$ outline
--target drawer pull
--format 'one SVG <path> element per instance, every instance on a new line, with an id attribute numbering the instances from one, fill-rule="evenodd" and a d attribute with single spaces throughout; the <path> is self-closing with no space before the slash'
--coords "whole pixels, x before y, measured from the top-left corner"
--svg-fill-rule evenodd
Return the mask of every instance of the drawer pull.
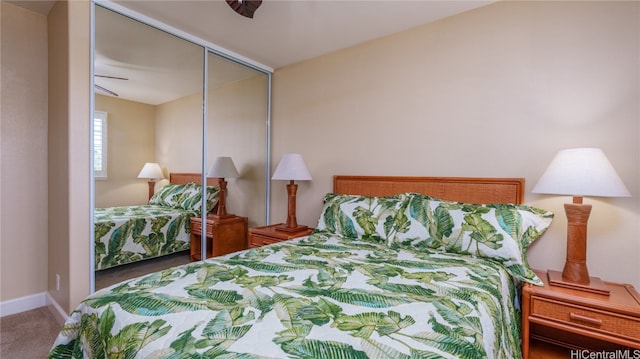
<path id="1" fill-rule="evenodd" d="M 573 321 L 577 321 L 585 323 L 588 323 L 599 327 L 602 325 L 602 321 L 600 319 L 594 318 L 589 317 L 573 313 L 570 313 L 570 320 Z"/>

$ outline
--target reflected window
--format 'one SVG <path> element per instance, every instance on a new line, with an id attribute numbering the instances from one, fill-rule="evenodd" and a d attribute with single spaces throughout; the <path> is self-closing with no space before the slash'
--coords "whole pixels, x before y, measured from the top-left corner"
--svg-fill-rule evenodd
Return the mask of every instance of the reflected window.
<path id="1" fill-rule="evenodd" d="M 106 180 L 107 176 L 107 113 L 100 111 L 94 111 L 93 130 L 93 149 L 94 171 L 94 177 L 97 179 L 101 178 Z"/>

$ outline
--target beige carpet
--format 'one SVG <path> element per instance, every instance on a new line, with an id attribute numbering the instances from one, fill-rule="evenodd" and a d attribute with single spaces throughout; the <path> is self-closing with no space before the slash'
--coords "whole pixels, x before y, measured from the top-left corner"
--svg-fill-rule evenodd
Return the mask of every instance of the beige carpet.
<path id="1" fill-rule="evenodd" d="M 49 351 L 61 328 L 53 316 L 46 307 L 42 307 L 36 309 L 0 318 L 0 358 L 5 359 L 33 359 L 46 358 Z"/>
<path id="2" fill-rule="evenodd" d="M 45 306 L 36 309 L 0 318 L 0 359 L 38 359 L 46 357 L 61 328 L 53 316 Z M 189 263 L 189 252 L 188 251 L 144 261 L 96 272 L 95 281 L 96 290 L 124 280 L 139 276 L 170 267 Z"/>

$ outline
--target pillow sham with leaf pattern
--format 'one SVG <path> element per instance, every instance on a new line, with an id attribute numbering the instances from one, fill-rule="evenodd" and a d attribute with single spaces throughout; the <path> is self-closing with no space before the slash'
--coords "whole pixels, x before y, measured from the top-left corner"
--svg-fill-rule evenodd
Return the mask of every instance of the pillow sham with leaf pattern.
<path id="1" fill-rule="evenodd" d="M 407 194 L 407 200 L 403 205 L 403 209 L 396 219 L 396 233 L 389 243 L 393 246 L 398 245 L 433 249 L 449 253 L 467 254 L 477 257 L 489 258 L 500 263 L 516 278 L 535 284 L 542 285 L 541 281 L 531 269 L 526 259 L 526 249 L 544 233 L 551 223 L 554 216 L 552 212 L 524 205 L 504 204 L 491 204 L 483 205 L 454 202 L 442 200 L 419 194 Z"/>
<path id="2" fill-rule="evenodd" d="M 185 184 L 167 184 L 156 192 L 148 203 L 167 207 L 179 208 L 200 213 L 201 209 L 202 190 L 200 185 L 192 182 Z M 207 186 L 207 212 L 211 211 L 216 205 L 218 200 L 219 190 L 219 186 Z"/>
<path id="3" fill-rule="evenodd" d="M 185 189 L 182 195 L 179 207 L 186 210 L 196 211 L 194 212 L 200 213 L 201 209 L 202 190 L 200 185 L 193 183 L 192 185 Z M 210 212 L 214 208 L 218 201 L 219 193 L 219 186 L 207 186 L 207 212 Z"/>
<path id="4" fill-rule="evenodd" d="M 188 185 L 191 185 L 191 183 L 185 184 L 173 184 L 171 183 L 164 186 L 157 190 L 149 201 L 149 204 L 158 205 L 168 207 L 177 208 L 179 205 L 182 193 Z"/>
<path id="5" fill-rule="evenodd" d="M 375 197 L 327 193 L 324 199 L 324 205 L 315 231 L 324 231 L 339 235 L 346 238 L 354 238 L 376 242 L 386 243 L 395 231 L 396 216 L 404 199 L 403 195 L 383 197 Z"/>

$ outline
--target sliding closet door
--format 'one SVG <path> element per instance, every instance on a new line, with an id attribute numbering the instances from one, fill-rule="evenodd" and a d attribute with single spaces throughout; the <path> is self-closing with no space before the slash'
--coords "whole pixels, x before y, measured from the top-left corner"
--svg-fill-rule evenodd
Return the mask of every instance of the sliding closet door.
<path id="1" fill-rule="evenodd" d="M 162 178 L 157 178 L 150 191 L 156 191 L 169 182 L 170 173 L 183 172 L 201 174 L 203 165 L 204 117 L 204 79 L 206 52 L 204 47 L 108 8 L 94 5 L 94 106 L 96 117 L 105 118 L 103 122 L 94 122 L 93 132 L 94 150 L 100 150 L 99 156 L 94 156 L 94 204 L 98 208 L 145 205 L 149 200 L 149 178 L 138 178 L 146 162 L 158 163 L 162 171 Z M 122 268 L 126 275 L 144 274 L 139 267 L 122 267 L 127 262 L 151 262 L 150 257 L 162 246 L 173 248 L 167 239 L 158 239 L 158 235 L 144 233 L 135 241 L 126 242 L 115 236 L 96 230 L 93 235 L 99 237 L 93 241 L 94 267 L 96 271 L 96 289 L 124 278 L 110 273 L 105 269 Z M 187 254 L 189 247 L 188 234 L 185 242 L 181 240 L 183 252 Z M 166 262 L 167 267 L 181 263 Z M 106 146 L 100 147 L 96 145 L 102 142 Z"/>
<path id="2" fill-rule="evenodd" d="M 248 217 L 249 227 L 266 225 L 268 177 L 268 138 L 267 133 L 269 89 L 269 74 L 232 60 L 224 56 L 210 52 L 207 59 L 207 121 L 206 152 L 205 157 L 209 168 L 218 156 L 231 158 L 239 174 L 238 178 L 228 178 L 226 204 L 227 212 L 239 216 Z"/>
<path id="3" fill-rule="evenodd" d="M 96 89 L 94 93 L 94 110 L 106 113 L 106 146 L 103 150 L 106 174 L 93 177 L 95 207 L 129 206 L 145 204 L 149 200 L 147 178 L 138 178 L 138 174 L 145 162 L 157 162 L 162 169 L 164 178 L 156 180 L 155 191 L 168 182 L 171 173 L 196 173 L 204 181 L 210 167 L 218 156 L 231 157 L 239 174 L 237 178 L 226 178 L 228 185 L 226 207 L 228 213 L 248 218 L 248 227 L 266 225 L 268 220 L 269 182 L 269 112 L 271 73 L 221 53 L 215 53 L 195 39 L 176 36 L 162 24 L 150 20 L 138 21 L 131 12 L 117 4 L 106 3 L 101 6 L 94 4 L 94 69 Z M 93 241 L 92 253 L 97 269 L 102 262 L 116 260 L 108 254 L 109 245 Z M 205 247 L 206 226 L 202 226 L 202 235 L 192 239 Z M 132 276 L 138 275 L 133 268 L 129 271 Z"/>

